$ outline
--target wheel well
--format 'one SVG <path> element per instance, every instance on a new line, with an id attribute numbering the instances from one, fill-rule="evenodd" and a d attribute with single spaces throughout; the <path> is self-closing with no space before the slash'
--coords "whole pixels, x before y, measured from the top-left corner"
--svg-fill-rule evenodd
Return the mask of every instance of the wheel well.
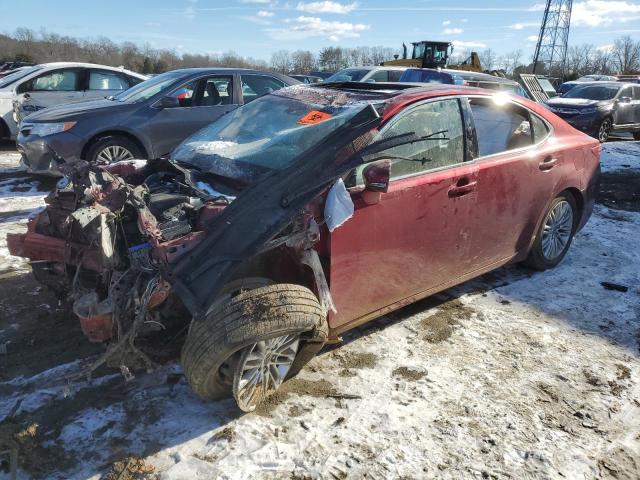
<path id="1" fill-rule="evenodd" d="M 116 130 L 108 131 L 102 132 L 96 135 L 89 140 L 82 149 L 81 156 L 82 159 L 86 159 L 87 152 L 96 142 L 103 138 L 113 136 L 118 136 L 126 138 L 136 144 L 142 153 L 145 158 L 148 158 L 148 153 L 146 149 L 140 140 L 134 135 L 130 133 L 124 131 Z"/>
<path id="2" fill-rule="evenodd" d="M 571 195 L 575 200 L 578 211 L 578 219 L 575 220 L 579 223 L 581 217 L 582 218 L 584 207 L 584 199 L 581 193 L 578 189 L 574 187 L 570 187 L 560 193 L 566 193 Z"/>

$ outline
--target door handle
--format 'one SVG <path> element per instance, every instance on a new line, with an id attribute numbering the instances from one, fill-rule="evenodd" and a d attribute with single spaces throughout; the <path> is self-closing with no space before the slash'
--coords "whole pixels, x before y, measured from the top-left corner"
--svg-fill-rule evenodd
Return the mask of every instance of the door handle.
<path id="1" fill-rule="evenodd" d="M 476 190 L 477 182 L 475 181 L 471 182 L 468 178 L 462 178 L 455 184 L 449 188 L 448 193 L 449 198 L 455 198 L 463 196 L 468 194 Z"/>
<path id="2" fill-rule="evenodd" d="M 542 171 L 546 171 L 550 170 L 555 167 L 558 161 L 558 159 L 553 157 L 547 157 L 540 163 L 539 164 L 539 169 Z"/>

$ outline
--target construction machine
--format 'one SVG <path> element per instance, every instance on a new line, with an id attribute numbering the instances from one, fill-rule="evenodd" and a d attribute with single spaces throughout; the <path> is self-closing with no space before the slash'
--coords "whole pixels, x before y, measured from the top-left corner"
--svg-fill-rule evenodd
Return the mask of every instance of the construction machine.
<path id="1" fill-rule="evenodd" d="M 483 71 L 479 56 L 477 52 L 471 52 L 470 57 L 460 64 L 448 64 L 449 56 L 453 51 L 453 46 L 451 42 L 431 41 L 422 41 L 418 42 L 412 42 L 412 53 L 411 58 L 408 58 L 407 46 L 403 43 L 403 57 L 383 62 L 382 65 L 387 66 L 401 66 L 419 68 L 444 68 L 476 72 L 481 72 Z"/>

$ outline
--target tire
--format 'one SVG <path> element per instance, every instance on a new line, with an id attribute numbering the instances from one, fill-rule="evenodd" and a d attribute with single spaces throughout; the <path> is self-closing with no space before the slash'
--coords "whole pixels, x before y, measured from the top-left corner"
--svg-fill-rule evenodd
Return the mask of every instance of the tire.
<path id="1" fill-rule="evenodd" d="M 613 125 L 612 119 L 610 117 L 606 117 L 601 123 L 596 132 L 595 136 L 601 143 L 605 143 L 609 138 Z"/>
<path id="2" fill-rule="evenodd" d="M 535 239 L 528 257 L 524 262 L 526 266 L 536 270 L 543 271 L 557 266 L 563 259 L 570 247 L 578 224 L 578 211 L 574 197 L 568 193 L 562 193 L 552 201 L 545 214 L 536 235 Z M 552 221 L 551 216 L 553 211 L 560 212 L 565 205 L 570 208 L 571 216 L 570 222 L 567 221 L 566 231 L 568 235 L 566 241 L 557 255 L 550 256 L 545 254 L 544 237 L 545 231 L 548 227 L 550 221 Z M 558 206 L 563 204 L 563 207 Z"/>
<path id="3" fill-rule="evenodd" d="M 87 152 L 86 159 L 90 164 L 104 164 L 113 163 L 117 161 L 144 158 L 144 154 L 136 143 L 126 137 L 114 135 L 116 136 L 109 136 L 101 137 L 92 143 Z"/>
<path id="4" fill-rule="evenodd" d="M 300 347 L 311 340 L 315 343 L 326 341 L 327 327 L 324 312 L 313 292 L 303 286 L 292 284 L 277 284 L 244 291 L 233 297 L 217 303 L 212 311 L 205 319 L 192 322 L 183 348 L 181 361 L 186 378 L 196 394 L 206 400 L 215 400 L 228 397 L 234 392 L 234 382 L 237 378 L 237 368 L 247 350 L 259 342 L 290 335 L 300 335 Z M 304 348 L 298 348 L 295 359 L 288 369 L 289 375 L 298 371 L 310 358 L 304 355 Z"/>
<path id="5" fill-rule="evenodd" d="M 632 133 L 634 140 L 639 141 L 640 141 L 640 132 L 634 132 Z"/>

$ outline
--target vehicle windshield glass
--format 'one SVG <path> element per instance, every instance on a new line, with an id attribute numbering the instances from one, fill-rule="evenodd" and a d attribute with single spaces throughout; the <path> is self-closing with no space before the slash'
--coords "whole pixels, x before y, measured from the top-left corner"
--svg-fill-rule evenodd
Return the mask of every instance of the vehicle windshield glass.
<path id="1" fill-rule="evenodd" d="M 364 102 L 350 103 L 342 92 L 312 91 L 302 91 L 293 86 L 286 92 L 279 91 L 259 98 L 228 114 L 188 138 L 171 153 L 171 160 L 188 164 L 200 170 L 250 183 L 268 171 L 285 169 L 300 154 L 316 145 L 367 106 Z"/>
<path id="2" fill-rule="evenodd" d="M 620 86 L 610 85 L 586 85 L 582 86 L 578 86 L 572 89 L 563 96 L 567 98 L 576 98 L 594 100 L 609 100 L 614 98 L 620 89 Z"/>
<path id="3" fill-rule="evenodd" d="M 434 83 L 445 84 L 462 84 L 463 82 L 462 78 L 433 70 L 408 69 L 403 74 L 400 80 L 402 82 Z"/>
<path id="4" fill-rule="evenodd" d="M 18 71 L 8 75 L 1 79 L 0 80 L 0 88 L 2 88 L 10 85 L 32 73 L 33 73 L 41 69 L 42 67 L 36 66 L 22 69 Z"/>
<path id="5" fill-rule="evenodd" d="M 347 68 L 339 71 L 329 77 L 325 82 L 349 82 L 347 81 L 357 82 L 361 80 L 370 70 L 365 69 Z"/>
<path id="6" fill-rule="evenodd" d="M 122 102 L 131 103 L 135 103 L 144 101 L 154 96 L 167 88 L 179 79 L 185 73 L 181 72 L 167 72 L 140 83 L 114 96 L 114 99 Z"/>

